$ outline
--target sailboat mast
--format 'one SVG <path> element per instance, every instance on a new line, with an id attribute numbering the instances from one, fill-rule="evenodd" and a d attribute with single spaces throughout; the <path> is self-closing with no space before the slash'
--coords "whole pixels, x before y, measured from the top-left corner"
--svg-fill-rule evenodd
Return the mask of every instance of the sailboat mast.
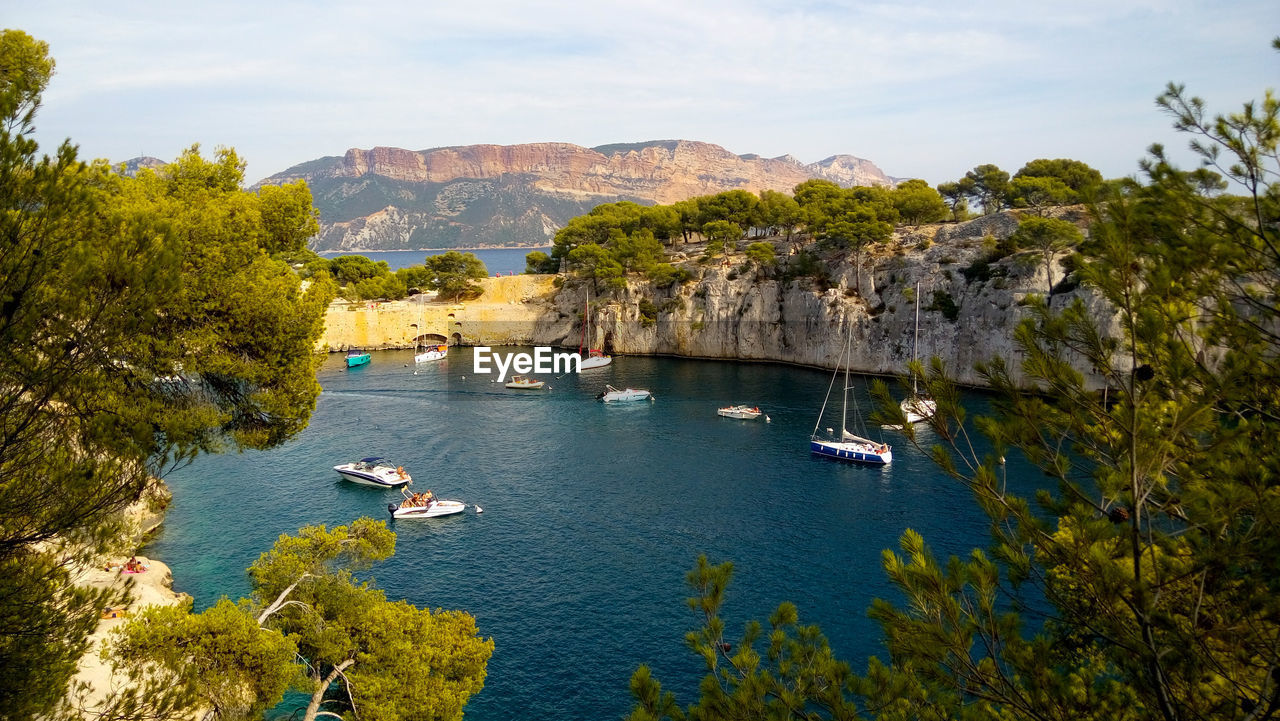
<path id="1" fill-rule="evenodd" d="M 918 360 L 919 313 L 920 303 L 920 284 L 918 280 L 916 284 L 915 301 L 915 313 L 913 347 L 913 361 Z M 918 395 L 918 376 L 913 369 L 912 373 L 913 387 L 913 395 Z"/>
<path id="2" fill-rule="evenodd" d="M 843 441 L 845 437 L 847 425 L 847 405 L 849 385 L 849 367 L 851 364 L 851 344 L 850 342 L 851 330 L 846 334 L 845 355 L 845 376 L 844 389 L 842 401 L 842 413 L 841 434 L 839 439 Z"/>
<path id="3" fill-rule="evenodd" d="M 584 304 L 584 321 L 582 333 L 582 337 L 580 341 L 579 352 L 580 357 L 582 354 L 586 343 L 589 324 L 589 303 L 590 297 L 588 288 L 586 295 L 586 300 Z"/>

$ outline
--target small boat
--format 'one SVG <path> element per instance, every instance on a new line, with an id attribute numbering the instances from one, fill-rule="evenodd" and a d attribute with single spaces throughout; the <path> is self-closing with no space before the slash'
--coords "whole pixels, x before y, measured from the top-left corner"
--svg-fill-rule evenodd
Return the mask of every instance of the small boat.
<path id="1" fill-rule="evenodd" d="M 927 420 L 937 413 L 936 401 L 930 396 L 919 392 L 917 374 L 912 371 L 912 394 L 901 401 L 900 408 L 905 415 L 908 423 L 918 423 Z M 920 285 L 917 281 L 915 296 L 915 324 L 912 361 L 918 361 L 919 322 Z"/>
<path id="2" fill-rule="evenodd" d="M 405 498 L 400 504 L 388 503 L 388 510 L 394 519 L 429 518 L 455 514 L 464 511 L 467 505 L 461 501 L 437 499 L 430 490 L 423 494 L 411 494 L 402 488 L 401 491 Z"/>
<path id="3" fill-rule="evenodd" d="M 814 454 L 835 459 L 877 465 L 886 465 L 892 461 L 892 451 L 890 446 L 847 431 L 850 382 L 849 377 L 849 367 L 851 351 L 849 332 L 842 355 L 845 373 L 843 393 L 842 417 L 840 434 L 835 437 L 831 428 L 826 429 L 829 437 L 819 438 L 818 431 L 826 406 L 839 373 L 841 364 L 837 363 L 829 389 L 810 440 L 810 451 Z M 858 407 L 855 393 L 853 404 L 855 429 L 864 426 Z"/>
<path id="4" fill-rule="evenodd" d="M 505 385 L 506 388 L 517 389 L 526 389 L 528 390 L 544 388 L 545 382 L 532 377 L 517 375 L 511 378 Z"/>
<path id="5" fill-rule="evenodd" d="M 444 359 L 447 355 L 448 348 L 447 344 L 435 344 L 423 347 L 422 351 L 415 353 L 415 364 L 436 361 Z"/>
<path id="6" fill-rule="evenodd" d="M 447 357 L 448 343 L 434 343 L 420 347 L 419 342 L 422 338 L 422 335 L 415 335 L 415 353 L 414 360 L 416 364 L 441 360 Z M 420 313 L 419 323 L 413 324 L 419 334 L 425 326 L 424 304 L 420 299 L 419 303 Z"/>
<path id="7" fill-rule="evenodd" d="M 617 389 L 610 385 L 605 385 L 606 390 L 597 395 L 597 400 L 601 400 L 606 403 L 648 400 L 653 398 L 650 391 L 642 389 L 634 389 L 630 388 L 622 389 Z"/>
<path id="8" fill-rule="evenodd" d="M 593 349 L 587 348 L 589 341 L 590 309 L 589 307 L 590 293 L 588 288 L 587 299 L 584 314 L 583 332 L 578 351 L 580 360 L 579 371 L 589 370 L 610 365 L 612 358 L 599 349 Z"/>
<path id="9" fill-rule="evenodd" d="M 333 466 L 334 470 L 348 480 L 361 484 L 387 488 L 404 486 L 412 481 L 411 477 L 402 466 L 398 466 L 380 457 L 368 457 L 356 462 Z"/>
<path id="10" fill-rule="evenodd" d="M 725 417 L 739 419 L 754 419 L 759 417 L 763 414 L 758 407 L 750 407 L 743 405 L 726 407 L 717 409 L 718 415 Z"/>
<path id="11" fill-rule="evenodd" d="M 346 366 L 349 368 L 367 364 L 371 361 L 371 355 L 366 351 L 359 349 L 352 349 L 347 352 L 345 359 Z"/>

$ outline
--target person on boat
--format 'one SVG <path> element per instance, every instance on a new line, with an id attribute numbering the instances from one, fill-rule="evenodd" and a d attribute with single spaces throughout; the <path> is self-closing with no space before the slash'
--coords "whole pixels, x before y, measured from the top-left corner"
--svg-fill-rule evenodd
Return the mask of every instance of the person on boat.
<path id="1" fill-rule="evenodd" d="M 407 476 L 404 469 L 403 466 L 398 466 L 396 470 L 397 474 L 398 474 L 399 478 L 403 479 Z"/>
<path id="2" fill-rule="evenodd" d="M 424 495 L 424 501 L 425 501 L 424 505 L 430 505 L 434 501 L 434 497 L 432 492 L 429 488 Z"/>

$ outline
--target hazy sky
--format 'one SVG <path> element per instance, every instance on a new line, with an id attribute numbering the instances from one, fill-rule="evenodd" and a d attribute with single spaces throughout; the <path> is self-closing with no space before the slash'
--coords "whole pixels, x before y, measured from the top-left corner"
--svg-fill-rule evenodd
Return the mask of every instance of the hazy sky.
<path id="1" fill-rule="evenodd" d="M 585 146 L 670 138 L 710 141 L 739 154 L 792 155 L 807 163 L 843 152 L 872 160 L 890 175 L 946 182 L 981 163 L 995 163 L 1012 173 L 1033 157 L 1068 157 L 1086 161 L 1110 177 L 1132 174 L 1150 142 L 1185 148 L 1153 101 L 1169 81 L 1184 83 L 1218 112 L 1234 111 L 1280 81 L 1280 56 L 1269 45 L 1280 29 L 1280 3 L 1275 0 L 1074 0 L 1070 2 L 805 2 L 664 0 L 584 3 L 385 0 L 330 2 L 220 0 L 206 3 L 0 0 L 0 22 L 48 42 L 58 67 L 36 125 L 44 151 L 68 137 L 81 146 L 81 156 L 119 161 L 144 154 L 170 160 L 189 144 L 235 147 L 248 162 L 249 183 L 306 160 L 381 145 L 414 149 L 480 143 L 570 142 Z"/>

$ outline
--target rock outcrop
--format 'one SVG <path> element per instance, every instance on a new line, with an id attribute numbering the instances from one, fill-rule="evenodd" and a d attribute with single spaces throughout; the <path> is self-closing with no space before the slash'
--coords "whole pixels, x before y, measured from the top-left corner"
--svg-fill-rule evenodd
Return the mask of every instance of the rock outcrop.
<path id="1" fill-rule="evenodd" d="M 476 145 L 415 151 L 387 147 L 348 150 L 345 155 L 312 160 L 265 179 L 262 185 L 307 180 L 321 214 L 322 228 L 312 247 L 317 250 L 380 250 L 511 245 L 546 246 L 557 228 L 600 203 L 627 200 L 644 204 L 669 204 L 686 198 L 737 189 L 757 192 L 767 189 L 790 193 L 800 182 L 820 177 L 844 185 L 891 185 L 893 181 L 870 161 L 840 154 L 806 166 L 790 156 L 769 159 L 734 154 L 715 144 L 680 140 L 586 147 L 565 143 L 537 143 L 511 146 Z"/>
<path id="2" fill-rule="evenodd" d="M 877 374 L 902 373 L 911 357 L 915 326 L 915 295 L 918 282 L 921 305 L 919 351 L 921 358 L 940 357 L 958 381 L 976 386 L 985 383 L 973 366 L 997 355 L 1013 361 L 1013 377 L 1020 378 L 1013 330 L 1028 313 L 1022 302 L 1030 293 L 1046 295 L 1048 282 L 1043 267 L 1026 254 L 986 262 L 995 241 L 1017 228 L 1017 216 L 1006 212 L 963 223 L 900 230 L 893 242 L 876 250 L 859 264 L 851 254 L 832 258 L 827 280 L 765 278 L 735 254 L 730 264 L 687 262 L 701 275 L 697 281 L 660 290 L 637 279 L 618 292 L 592 293 L 590 345 L 618 354 L 651 354 L 723 359 L 774 361 L 829 368 L 836 365 L 847 334 L 851 334 L 853 371 Z M 486 297 L 447 309 L 451 343 L 496 345 L 507 344 L 577 347 L 582 333 L 582 314 L 588 293 L 587 281 L 569 278 L 557 289 L 550 275 L 486 279 Z M 411 347 L 413 338 L 402 330 L 413 322 L 406 307 L 381 313 L 362 308 L 359 323 L 385 328 L 385 347 Z M 333 307 L 329 313 L 327 343 L 334 350 L 343 348 L 357 315 Z M 1091 290 L 1061 288 L 1051 296 L 1054 308 L 1080 298 L 1103 320 L 1109 311 Z M 776 240 L 779 253 L 784 259 L 790 245 Z M 1066 218 L 1083 223 L 1079 213 L 1066 213 Z"/>

